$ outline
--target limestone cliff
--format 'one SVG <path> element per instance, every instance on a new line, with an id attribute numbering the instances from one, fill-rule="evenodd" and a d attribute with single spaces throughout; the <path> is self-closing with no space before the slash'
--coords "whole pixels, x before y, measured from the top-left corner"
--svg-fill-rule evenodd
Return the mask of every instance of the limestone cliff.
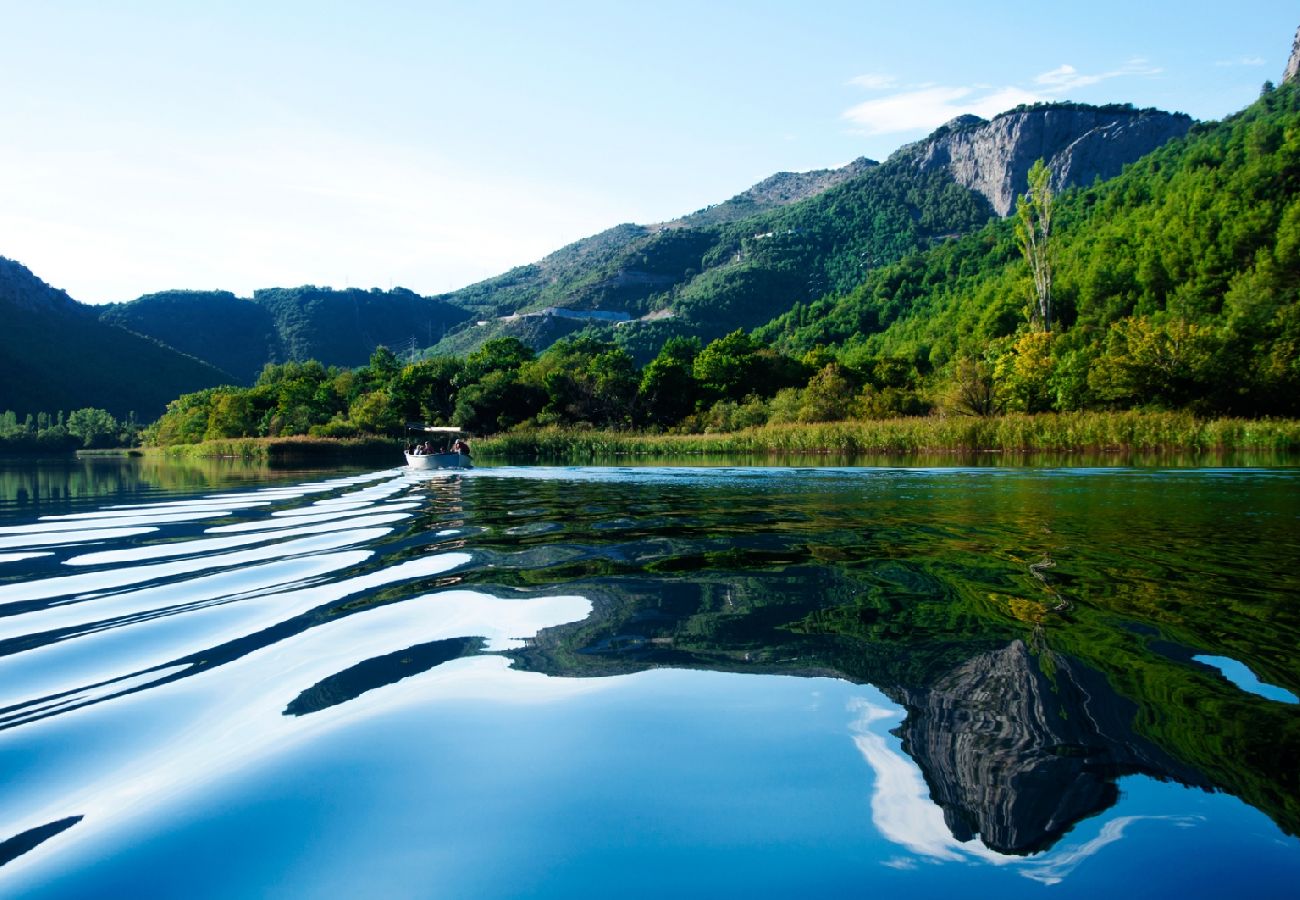
<path id="1" fill-rule="evenodd" d="M 1282 81 L 1286 83 L 1295 79 L 1300 72 L 1300 28 L 1298 28 L 1294 38 L 1291 52 L 1284 73 Z"/>
<path id="2" fill-rule="evenodd" d="M 910 162 L 922 171 L 946 169 L 958 183 L 985 196 L 997 214 L 1005 217 L 1013 211 L 1018 196 L 1026 189 L 1028 169 L 1041 157 L 1052 171 L 1054 189 L 1090 184 L 1096 178 L 1107 179 L 1118 175 L 1123 167 L 1187 131 L 1193 122 L 1187 115 L 1121 106 L 1098 107 L 1060 104 L 1018 108 L 987 121 L 974 116 L 962 116 L 948 123 L 926 139 L 900 149 L 889 162 Z"/>

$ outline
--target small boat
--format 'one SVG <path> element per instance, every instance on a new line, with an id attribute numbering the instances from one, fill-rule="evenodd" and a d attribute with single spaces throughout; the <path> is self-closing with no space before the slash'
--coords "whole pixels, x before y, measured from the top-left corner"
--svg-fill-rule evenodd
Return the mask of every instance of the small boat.
<path id="1" fill-rule="evenodd" d="M 421 423 L 408 422 L 406 426 L 408 441 L 411 435 L 424 436 L 424 441 L 434 447 L 433 453 L 413 453 L 404 451 L 407 467 L 416 470 L 455 469 L 468 469 L 473 467 L 466 438 L 468 434 L 461 429 L 453 426 L 428 426 Z"/>

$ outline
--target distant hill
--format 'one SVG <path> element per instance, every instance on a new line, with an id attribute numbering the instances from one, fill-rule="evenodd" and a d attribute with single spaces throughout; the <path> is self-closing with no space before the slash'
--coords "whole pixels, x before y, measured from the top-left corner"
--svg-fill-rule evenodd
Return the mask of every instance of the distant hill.
<path id="1" fill-rule="evenodd" d="M 862 159 L 840 169 L 774 176 L 725 202 L 670 222 L 646 226 L 624 224 L 568 246 L 540 261 L 441 297 L 473 311 L 475 322 L 452 332 L 434 351 L 464 353 L 495 337 L 514 335 L 538 349 L 576 327 L 573 323 L 541 329 L 528 320 L 560 309 L 571 315 L 620 312 L 631 321 L 616 327 L 593 319 L 589 327 L 610 332 L 639 359 L 647 359 L 670 334 L 693 334 L 709 339 L 739 328 L 754 328 L 800 304 L 853 289 L 871 270 L 1011 213 L 1031 162 L 1041 157 L 1052 162 L 1058 189 L 1103 179 L 1191 127 L 1189 116 L 1123 106 L 1091 107 L 1075 103 L 1021 107 L 987 121 L 962 116 L 924 140 L 900 149 L 883 165 Z"/>
<path id="2" fill-rule="evenodd" d="M 315 359 L 327 365 L 353 367 L 365 364 L 376 347 L 382 344 L 399 353 L 410 346 L 423 347 L 439 341 L 448 329 L 466 320 L 470 315 L 460 308 L 398 288 L 389 291 L 352 289 L 342 290 L 307 286 L 258 290 L 250 300 L 226 292 L 171 291 L 147 295 L 131 302 L 104 308 L 103 320 L 157 339 L 232 373 L 240 383 L 250 384 L 268 362 Z"/>
<path id="3" fill-rule="evenodd" d="M 229 373 L 240 383 L 251 383 L 268 361 L 281 358 L 280 343 L 273 318 L 265 307 L 223 291 L 170 291 L 142 296 L 134 301 L 100 308 L 100 320 L 156 339 L 178 350 L 207 362 Z"/>
<path id="4" fill-rule="evenodd" d="M 66 411 L 86 407 L 99 407 L 122 419 L 134 412 L 142 422 L 162 414 L 166 403 L 180 394 L 233 381 L 231 375 L 151 339 L 99 320 L 95 310 L 70 298 L 65 292 L 51 287 L 19 263 L 0 256 L 0 410 L 13 410 L 21 416 L 29 413 Z"/>

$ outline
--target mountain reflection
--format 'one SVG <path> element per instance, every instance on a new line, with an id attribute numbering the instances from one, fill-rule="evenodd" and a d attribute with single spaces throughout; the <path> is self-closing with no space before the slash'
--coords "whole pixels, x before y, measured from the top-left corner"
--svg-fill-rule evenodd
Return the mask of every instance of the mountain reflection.
<path id="1" fill-rule="evenodd" d="M 1210 786 L 1197 772 L 1179 764 L 1133 731 L 1131 725 L 1137 706 L 1116 695 L 1099 674 L 1059 656 L 1053 658 L 1053 676 L 1050 680 L 1019 639 L 998 650 L 974 655 L 924 688 L 896 690 L 909 715 L 899 730 L 904 749 L 916 760 L 954 838 L 963 843 L 978 836 L 986 847 L 1004 854 L 1030 854 L 1051 846 L 1078 821 L 1109 808 L 1118 800 L 1117 777 L 1140 773 L 1200 787 Z"/>

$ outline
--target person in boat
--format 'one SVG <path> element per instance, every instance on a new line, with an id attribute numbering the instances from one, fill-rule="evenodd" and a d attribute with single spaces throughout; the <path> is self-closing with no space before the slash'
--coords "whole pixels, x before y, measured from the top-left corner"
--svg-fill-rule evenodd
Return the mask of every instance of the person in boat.
<path id="1" fill-rule="evenodd" d="M 414 443 L 408 443 L 405 449 L 406 455 L 418 455 L 419 449 Z"/>
<path id="2" fill-rule="evenodd" d="M 426 441 L 420 451 L 420 455 L 433 455 L 435 451 L 430 441 L 426 440 Z"/>
<path id="3" fill-rule="evenodd" d="M 470 448 L 468 443 L 465 439 L 458 437 L 453 443 L 451 448 L 453 452 L 466 456 L 470 456 Z"/>

